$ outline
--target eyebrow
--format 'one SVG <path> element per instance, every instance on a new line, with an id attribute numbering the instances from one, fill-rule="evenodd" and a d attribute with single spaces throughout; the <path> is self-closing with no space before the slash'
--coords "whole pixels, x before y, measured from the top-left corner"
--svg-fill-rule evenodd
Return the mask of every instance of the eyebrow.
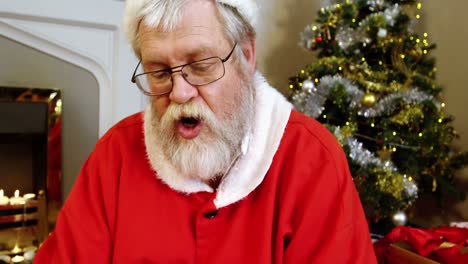
<path id="1" fill-rule="evenodd" d="M 187 52 L 187 57 L 192 58 L 193 58 L 201 54 L 204 54 L 212 51 L 213 49 L 206 46 L 201 46 L 191 50 L 188 54 Z M 216 55 L 208 55 L 208 57 L 214 56 Z"/>
<path id="2" fill-rule="evenodd" d="M 214 54 L 208 54 L 206 53 L 210 53 L 213 49 L 211 47 L 205 46 L 200 46 L 191 50 L 187 53 L 186 54 L 186 58 L 188 58 L 187 62 L 183 63 L 190 63 L 196 60 L 193 59 L 200 60 L 202 60 L 206 58 L 216 57 L 220 56 L 218 54 L 218 56 Z M 151 67 L 162 66 L 161 70 L 167 68 L 172 67 L 169 65 L 164 64 L 166 63 L 161 63 L 160 60 L 156 59 L 152 59 L 145 62 L 142 61 L 142 64 L 148 67 Z M 200 58 L 195 58 L 204 54 L 205 54 L 207 55 Z"/>

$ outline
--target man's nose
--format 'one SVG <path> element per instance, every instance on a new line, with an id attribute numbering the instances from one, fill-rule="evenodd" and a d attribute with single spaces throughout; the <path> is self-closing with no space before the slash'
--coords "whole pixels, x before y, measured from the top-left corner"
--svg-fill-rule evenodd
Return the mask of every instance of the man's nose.
<path id="1" fill-rule="evenodd" d="M 169 96 L 170 100 L 174 102 L 179 104 L 183 104 L 198 96 L 198 91 L 197 87 L 194 86 L 187 82 L 183 77 L 181 72 L 177 72 L 172 75 L 172 86 L 173 84 L 172 90 Z"/>

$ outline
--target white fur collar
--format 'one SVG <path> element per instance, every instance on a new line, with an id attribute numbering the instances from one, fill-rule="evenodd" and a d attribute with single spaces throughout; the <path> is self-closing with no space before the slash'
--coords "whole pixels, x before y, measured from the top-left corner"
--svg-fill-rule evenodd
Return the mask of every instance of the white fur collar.
<path id="1" fill-rule="evenodd" d="M 236 202 L 244 198 L 258 186 L 263 180 L 270 166 L 274 156 L 278 148 L 292 108 L 291 104 L 277 91 L 268 84 L 260 73 L 256 72 L 254 82 L 256 90 L 256 114 L 254 123 L 251 134 L 245 136 L 242 148 L 243 153 L 227 174 L 222 180 L 217 190 L 217 195 L 214 201 L 216 207 L 220 208 Z M 157 137 L 153 136 L 149 137 L 147 135 L 153 134 L 155 130 L 151 125 L 151 113 L 149 105 L 144 112 L 144 130 L 146 150 L 149 162 L 153 170 L 158 172 L 155 175 L 174 190 L 185 193 L 191 193 L 204 191 L 209 192 L 214 192 L 212 188 L 201 180 L 186 178 L 178 174 L 174 168 L 166 165 L 164 170 L 160 169 L 156 170 L 156 160 L 166 160 L 160 152 L 155 150 Z"/>

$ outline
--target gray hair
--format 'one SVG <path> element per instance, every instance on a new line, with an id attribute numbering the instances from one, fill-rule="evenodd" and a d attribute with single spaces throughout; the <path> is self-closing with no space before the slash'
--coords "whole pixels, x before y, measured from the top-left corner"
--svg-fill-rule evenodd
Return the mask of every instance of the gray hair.
<path id="1" fill-rule="evenodd" d="M 158 27 L 162 30 L 168 32 L 173 32 L 180 22 L 184 9 L 185 4 L 191 0 L 156 0 L 152 1 L 143 8 L 137 12 L 135 17 L 131 18 L 138 21 L 138 25 L 142 22 L 151 27 Z M 217 15 L 220 22 L 223 26 L 223 30 L 226 37 L 229 41 L 241 44 L 247 42 L 253 41 L 256 37 L 256 33 L 254 28 L 239 12 L 235 7 L 213 0 L 217 7 Z M 140 47 L 138 30 L 137 28 L 129 38 L 136 56 L 140 58 Z M 236 51 L 236 57 L 241 57 L 241 50 L 239 45 Z"/>

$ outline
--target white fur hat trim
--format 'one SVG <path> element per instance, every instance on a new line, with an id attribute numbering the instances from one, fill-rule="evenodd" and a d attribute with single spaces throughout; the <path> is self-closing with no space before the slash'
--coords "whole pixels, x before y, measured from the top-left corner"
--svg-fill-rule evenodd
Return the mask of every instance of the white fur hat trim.
<path id="1" fill-rule="evenodd" d="M 123 30 L 128 40 L 132 40 L 136 33 L 139 21 L 136 20 L 136 18 L 142 9 L 146 7 L 152 0 L 125 0 L 125 11 L 123 25 Z M 258 11 L 258 8 L 255 0 L 216 0 L 217 2 L 225 4 L 236 8 L 243 17 L 248 22 L 255 28 L 256 24 L 256 19 Z"/>
<path id="2" fill-rule="evenodd" d="M 236 8 L 238 11 L 250 25 L 252 25 L 255 29 L 258 10 L 258 6 L 254 0 L 217 0 L 217 2 L 225 4 Z"/>

